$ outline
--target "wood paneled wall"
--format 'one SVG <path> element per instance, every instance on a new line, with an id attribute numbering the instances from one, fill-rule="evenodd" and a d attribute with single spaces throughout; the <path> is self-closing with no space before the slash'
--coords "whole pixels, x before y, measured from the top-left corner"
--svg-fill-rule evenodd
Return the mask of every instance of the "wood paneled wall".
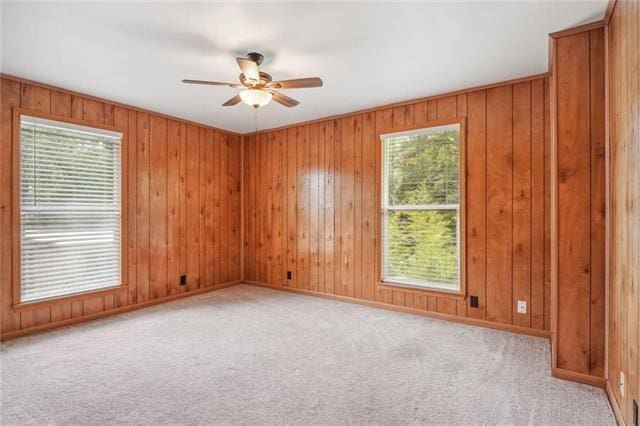
<path id="1" fill-rule="evenodd" d="M 631 425 L 633 420 L 632 408 L 634 399 L 640 403 L 640 367 L 638 353 L 640 345 L 640 292 L 638 287 L 640 278 L 640 213 L 638 205 L 640 186 L 640 6 L 637 1 L 619 1 L 615 4 L 607 29 L 607 43 L 609 108 L 610 220 L 609 304 L 608 375 L 610 390 L 619 408 L 619 412 L 626 423 Z M 625 384 L 624 397 L 620 387 L 620 372 L 625 374 Z"/>
<path id="2" fill-rule="evenodd" d="M 214 129 L 45 86 L 3 76 L 1 80 L 0 203 L 1 332 L 3 336 L 23 330 L 165 298 L 172 298 L 181 293 L 199 290 L 241 279 L 240 196 L 241 137 Z M 117 127 L 123 132 L 122 149 L 123 241 L 126 245 L 125 270 L 127 288 L 115 294 L 92 296 L 64 303 L 52 303 L 40 308 L 16 312 L 12 307 L 12 238 L 18 238 L 12 228 L 11 216 L 15 211 L 12 202 L 12 110 L 18 107 Z M 179 286 L 179 275 L 187 275 L 187 286 Z"/>
<path id="3" fill-rule="evenodd" d="M 552 42 L 553 61 L 552 72 L 552 147 L 553 162 L 552 189 L 555 206 L 552 211 L 553 223 L 553 254 L 552 294 L 556 297 L 552 304 L 553 325 L 553 369 L 559 374 L 570 372 L 604 379 L 605 356 L 605 83 L 604 29 L 601 27 L 554 38 Z"/>
<path id="4" fill-rule="evenodd" d="M 521 329 L 548 330 L 550 326 L 549 302 L 550 264 L 548 91 L 546 78 L 538 77 L 396 106 L 256 134 L 244 138 L 244 271 L 246 280 L 405 307 L 422 312 L 435 312 L 487 321 Z M 423 294 L 419 291 L 379 288 L 375 281 L 377 260 L 374 249 L 378 197 L 374 188 L 379 175 L 375 161 L 376 151 L 380 149 L 377 133 L 435 120 L 466 117 L 467 129 L 467 294 L 479 296 L 479 308 L 470 307 L 467 299 Z M 517 314 L 516 300 L 528 301 L 527 315 Z M 287 271 L 292 271 L 292 278 L 287 280 Z"/>

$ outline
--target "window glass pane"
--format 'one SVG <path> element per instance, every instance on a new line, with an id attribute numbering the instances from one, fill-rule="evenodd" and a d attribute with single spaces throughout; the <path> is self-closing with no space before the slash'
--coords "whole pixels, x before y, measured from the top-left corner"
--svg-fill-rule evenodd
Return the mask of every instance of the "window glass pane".
<path id="1" fill-rule="evenodd" d="M 385 138 L 385 157 L 388 174 L 388 201 L 389 205 L 457 204 L 459 193 L 459 131 L 458 126 L 442 126 L 421 133 Z"/>
<path id="2" fill-rule="evenodd" d="M 431 286 L 454 291 L 458 289 L 458 246 L 457 235 L 458 215 L 457 210 L 445 210 L 441 211 L 388 211 L 388 216 L 385 242 L 384 277 L 387 279 Z"/>
<path id="3" fill-rule="evenodd" d="M 98 129 L 87 130 L 78 126 L 23 116 L 21 120 L 20 137 L 21 301 L 27 302 L 119 285 L 120 281 L 120 138 Z"/>
<path id="4" fill-rule="evenodd" d="M 459 259 L 460 143 L 460 125 L 454 124 L 383 136 L 383 208 L 385 212 L 383 223 L 383 250 L 382 273 L 384 281 L 401 283 L 455 292 L 460 289 Z"/>

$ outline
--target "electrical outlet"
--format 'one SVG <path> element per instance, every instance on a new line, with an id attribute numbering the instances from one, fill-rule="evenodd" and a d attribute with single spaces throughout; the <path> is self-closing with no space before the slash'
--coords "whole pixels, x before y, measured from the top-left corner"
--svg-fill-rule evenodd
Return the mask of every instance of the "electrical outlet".
<path id="1" fill-rule="evenodd" d="M 625 397 L 625 377 L 624 372 L 620 371 L 620 381 L 619 385 L 620 389 L 620 393 L 623 398 Z"/>
<path id="2" fill-rule="evenodd" d="M 186 285 L 187 283 L 187 276 L 185 275 L 181 275 L 180 278 L 180 285 Z"/>
<path id="3" fill-rule="evenodd" d="M 474 295 L 470 296 L 470 307 L 474 308 L 478 308 L 479 306 L 479 300 L 478 296 L 472 296 Z"/>
<path id="4" fill-rule="evenodd" d="M 292 278 L 292 273 L 291 271 L 287 271 L 287 280 L 291 280 Z"/>
<path id="5" fill-rule="evenodd" d="M 525 301 L 518 300 L 517 305 L 517 312 L 520 314 L 526 314 L 527 312 L 527 302 Z"/>

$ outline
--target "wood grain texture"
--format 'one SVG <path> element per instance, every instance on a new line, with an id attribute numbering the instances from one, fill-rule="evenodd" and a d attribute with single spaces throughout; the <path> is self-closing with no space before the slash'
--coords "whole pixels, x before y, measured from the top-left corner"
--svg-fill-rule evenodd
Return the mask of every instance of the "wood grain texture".
<path id="1" fill-rule="evenodd" d="M 167 169 L 167 122 L 165 118 L 151 116 L 150 125 L 150 142 L 149 151 L 150 155 L 149 210 L 155 217 L 150 222 L 149 232 L 150 236 L 149 243 L 149 264 L 150 300 L 166 296 L 167 270 Z"/>
<path id="2" fill-rule="evenodd" d="M 129 173 L 121 173 L 121 185 L 123 192 L 121 199 L 123 224 L 121 228 L 122 243 L 122 255 L 120 260 L 123 280 L 122 284 L 127 286 L 127 289 L 114 294 L 113 299 L 113 308 L 119 308 L 128 304 L 128 285 L 130 278 L 130 273 L 128 269 L 129 259 L 129 231 L 128 220 L 130 213 L 130 205 L 128 193 L 130 176 Z M 129 159 L 128 142 L 129 136 L 128 125 L 129 115 L 126 109 L 119 107 L 114 107 L 113 118 L 113 125 L 123 133 L 121 145 L 121 170 L 125 171 L 129 171 Z M 52 321 L 58 321 L 52 315 Z"/>
<path id="3" fill-rule="evenodd" d="M 137 196 L 136 223 L 136 234 L 137 256 L 136 260 L 137 270 L 137 293 L 136 302 L 143 302 L 149 299 L 150 250 L 150 214 L 149 191 L 150 176 L 149 169 L 150 165 L 149 142 L 149 113 L 138 114 L 136 133 L 137 131 L 137 175 L 138 179 Z"/>
<path id="4" fill-rule="evenodd" d="M 11 142 L 13 133 L 13 108 L 21 106 L 21 92 L 20 83 L 9 80 L 0 80 L 1 88 L 0 101 L 1 99 L 0 119 L 1 133 L 0 158 L 0 274 L 2 307 L 0 306 L 2 324 L 0 332 L 5 333 L 20 328 L 20 315 L 11 309 L 10 304 L 13 299 L 13 286 L 12 279 L 13 275 L 12 250 L 14 234 L 12 221 L 13 199 L 13 192 L 12 183 L 13 175 L 12 152 L 13 146 Z"/>
<path id="5" fill-rule="evenodd" d="M 640 277 L 639 263 L 640 259 L 640 213 L 638 204 L 640 175 L 640 92 L 640 9 L 637 2 L 619 0 L 612 5 L 610 19 L 606 27 L 606 65 L 609 73 L 606 85 L 608 96 L 608 155 L 607 160 L 609 184 L 608 211 L 608 251 L 610 259 L 608 266 L 608 363 L 609 393 L 613 398 L 612 405 L 618 408 L 617 412 L 626 424 L 633 424 L 632 400 L 640 401 L 640 363 L 638 353 L 640 345 L 640 292 L 638 288 Z M 626 388 L 623 397 L 620 386 L 620 373 L 625 375 Z M 600 285 L 599 279 L 592 281 L 592 287 L 599 291 Z M 592 158 L 597 159 L 600 153 L 599 149 L 592 153 Z M 602 87 L 593 87 L 592 90 L 602 91 Z M 599 135 L 602 129 L 595 129 Z M 596 200 L 599 206 L 602 200 Z"/>
<path id="6" fill-rule="evenodd" d="M 486 125 L 487 137 L 486 178 L 487 184 L 486 203 L 487 225 L 486 229 L 487 237 L 486 243 L 487 265 L 486 300 L 486 319 L 499 322 L 512 323 L 513 311 L 512 297 L 513 291 L 512 271 L 513 265 L 513 192 L 513 110 L 512 106 L 513 94 L 513 85 L 486 90 L 487 118 Z"/>
<path id="7" fill-rule="evenodd" d="M 181 129 L 180 122 L 173 120 L 168 120 L 167 127 L 167 187 L 166 191 L 167 209 L 166 238 L 167 270 L 166 291 L 167 295 L 174 295 L 179 293 L 180 261 L 180 143 Z"/>
<path id="8" fill-rule="evenodd" d="M 549 302 L 548 280 L 544 279 L 549 241 L 545 236 L 546 194 L 549 179 L 548 152 L 546 78 L 539 77 L 510 84 L 451 95 L 280 129 L 261 132 L 244 138 L 245 203 L 244 208 L 245 280 L 319 294 L 334 295 L 356 300 L 373 301 L 418 311 L 473 318 L 538 330 L 548 330 L 550 323 L 544 321 Z M 391 130 L 435 120 L 465 118 L 467 125 L 467 266 L 468 294 L 479 296 L 479 308 L 471 308 L 467 299 L 378 286 L 379 251 L 375 247 L 375 235 L 380 223 L 376 213 L 380 200 L 378 192 L 380 144 L 376 136 L 381 129 Z M 528 301 L 529 313 L 523 316 L 515 315 L 517 298 Z M 272 239 L 282 227 L 283 241 L 264 248 L 266 234 Z M 283 192 L 274 196 L 279 174 L 283 177 Z M 283 140 L 282 152 L 276 142 L 280 133 Z M 283 260 L 283 269 L 276 268 L 279 255 Z M 273 274 L 261 273 L 268 263 Z M 518 220 L 525 220 L 526 227 L 516 225 Z"/>
<path id="9" fill-rule="evenodd" d="M 200 222 L 201 216 L 199 200 L 200 190 L 199 184 L 200 178 L 200 128 L 194 125 L 188 124 L 186 127 L 186 153 L 187 157 L 186 162 L 186 237 L 187 241 L 186 252 L 186 262 L 187 266 L 186 273 L 187 277 L 186 290 L 191 291 L 201 287 L 200 264 Z"/>
<path id="10" fill-rule="evenodd" d="M 545 82 L 539 80 L 531 83 L 531 207 L 532 211 L 531 220 L 531 285 L 530 289 L 531 305 L 531 326 L 535 328 L 544 328 L 544 305 L 545 295 L 544 290 L 548 287 L 544 284 L 545 278 L 545 255 L 547 244 L 545 244 L 545 233 L 535 232 L 540 229 L 546 230 L 545 209 L 546 202 L 545 193 L 545 186 L 548 175 L 545 171 L 545 100 Z"/>
<path id="11" fill-rule="evenodd" d="M 532 238 L 532 172 L 533 168 L 531 139 L 532 135 L 531 125 L 532 121 L 531 101 L 532 89 L 530 81 L 514 85 L 513 90 L 513 178 L 512 197 L 513 209 L 512 216 L 514 224 L 512 238 L 513 262 L 512 273 L 513 279 L 512 304 L 513 308 L 512 313 L 513 323 L 518 325 L 527 327 L 531 325 L 531 317 L 529 308 L 525 314 L 517 313 L 517 301 L 525 301 L 531 308 Z"/>
<path id="12" fill-rule="evenodd" d="M 555 271 L 552 275 L 556 303 L 552 311 L 555 332 L 553 342 L 553 368 L 589 376 L 604 378 L 605 338 L 605 296 L 604 285 L 605 255 L 605 220 L 604 127 L 605 123 L 604 64 L 604 29 L 598 28 L 559 37 L 553 40 L 554 59 L 552 96 L 556 107 L 552 118 L 555 134 L 552 148 L 557 167 L 552 183 L 557 201 L 552 213 L 555 237 L 554 241 L 555 255 L 553 261 Z"/>
<path id="13" fill-rule="evenodd" d="M 604 378 L 605 366 L 605 328 L 603 324 L 605 317 L 605 266 L 606 261 L 605 244 L 606 186 L 605 163 L 605 88 L 605 66 L 604 29 L 590 30 L 590 116 L 590 186 L 590 230 L 591 234 L 590 295 L 591 310 L 590 339 L 590 374 Z"/>
<path id="14" fill-rule="evenodd" d="M 467 312 L 469 317 L 481 319 L 485 319 L 486 314 L 486 185 L 486 91 L 469 93 L 468 98 L 467 137 L 467 148 L 469 161 L 467 163 L 467 206 L 482 206 L 477 208 L 469 208 L 467 214 L 467 282 L 469 294 L 478 295 L 478 307 L 468 307 Z"/>
<path id="15" fill-rule="evenodd" d="M 196 135 L 198 146 L 187 146 L 187 124 L 183 121 L 47 86 L 2 76 L 0 115 L 2 134 L 0 145 L 0 230 L 1 337 L 21 335 L 36 330 L 94 317 L 149 301 L 169 300 L 186 289 L 180 289 L 179 276 L 187 273 L 187 259 L 205 259 L 205 246 L 188 244 L 187 231 L 193 231 L 191 237 L 199 237 L 213 200 L 207 196 L 207 185 L 202 186 L 198 174 L 195 188 L 199 204 L 187 210 L 186 196 L 187 184 L 192 185 L 193 170 L 187 169 L 187 155 L 192 155 L 197 164 L 193 166 L 198 173 L 203 162 L 206 178 L 210 178 L 213 186 L 220 186 L 219 206 L 223 206 L 227 220 L 219 238 L 224 242 L 225 251 L 218 246 L 208 256 L 227 265 L 224 277 L 227 283 L 241 279 L 238 260 L 240 256 L 240 137 L 211 128 L 189 124 Z M 78 300 L 51 303 L 34 309 L 15 311 L 11 305 L 13 294 L 12 269 L 12 240 L 14 236 L 11 219 L 13 213 L 12 162 L 12 113 L 14 106 L 85 121 L 87 125 L 97 124 L 114 126 L 123 132 L 122 151 L 123 258 L 122 263 L 126 290 L 98 297 L 89 294 Z M 225 169 L 209 163 L 210 157 L 200 158 L 201 142 L 205 151 L 210 145 L 216 146 L 225 140 Z M 189 290 L 198 288 L 202 264 L 190 265 L 192 269 L 188 276 Z M 222 223 L 220 211 L 213 209 L 216 213 L 208 219 L 214 223 Z M 199 136 L 208 132 L 213 136 L 211 140 Z M 215 285 L 225 284 L 220 279 Z"/>

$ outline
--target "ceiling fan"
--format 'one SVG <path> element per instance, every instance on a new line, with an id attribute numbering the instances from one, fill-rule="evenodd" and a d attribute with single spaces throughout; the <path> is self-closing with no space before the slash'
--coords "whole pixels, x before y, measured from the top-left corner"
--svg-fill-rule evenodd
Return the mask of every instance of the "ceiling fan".
<path id="1" fill-rule="evenodd" d="M 273 81 L 271 75 L 258 69 L 263 61 L 264 57 L 261 53 L 252 52 L 247 54 L 246 58 L 236 58 L 238 64 L 241 70 L 239 77 L 240 83 L 229 83 L 184 79 L 182 83 L 232 87 L 244 89 L 239 94 L 226 101 L 222 106 L 233 106 L 242 101 L 256 109 L 269 103 L 272 99 L 277 102 L 287 107 L 293 107 L 299 104 L 298 101 L 275 90 L 276 89 L 291 89 L 321 87 L 323 83 L 322 79 L 316 77 L 285 80 L 277 81 Z"/>

